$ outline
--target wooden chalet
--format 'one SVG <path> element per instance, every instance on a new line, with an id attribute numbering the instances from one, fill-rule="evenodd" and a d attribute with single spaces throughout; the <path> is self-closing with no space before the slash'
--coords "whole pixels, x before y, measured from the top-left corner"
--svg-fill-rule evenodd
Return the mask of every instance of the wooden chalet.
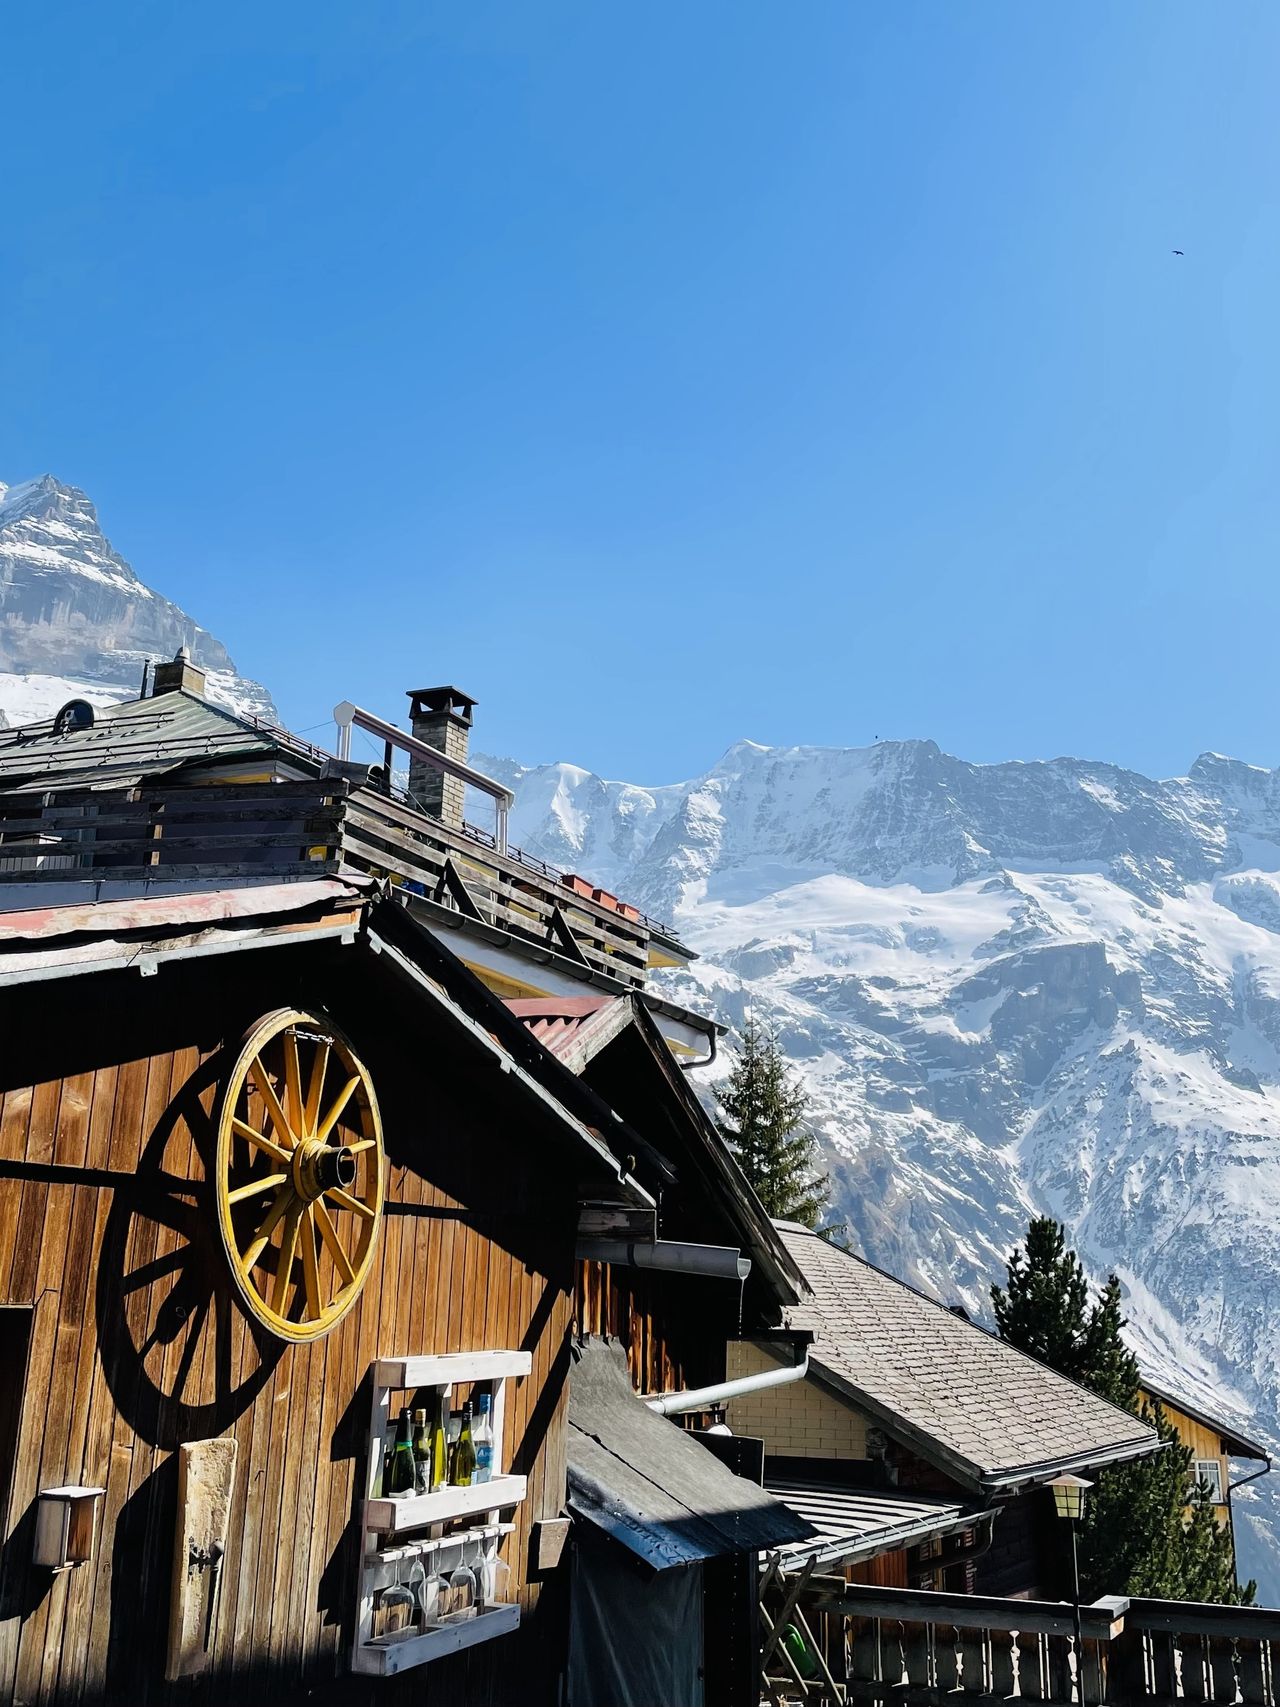
<path id="1" fill-rule="evenodd" d="M 1269 1451 L 1202 1405 L 1146 1376 L 1140 1395 L 1151 1406 L 1159 1406 L 1167 1419 L 1177 1428 L 1181 1443 L 1193 1449 L 1192 1474 L 1208 1490 L 1219 1525 L 1231 1531 L 1234 1553 L 1235 1537 L 1232 1495 L 1236 1489 L 1267 1474 L 1272 1466 Z M 1232 1459 L 1256 1463 L 1259 1467 L 1232 1480 Z"/>
<path id="2" fill-rule="evenodd" d="M 438 750 L 411 735 L 409 790 L 393 788 L 390 769 L 333 758 L 210 706 L 185 659 L 158 668 L 152 698 L 94 714 L 76 701 L 51 723 L 0 735 L 0 1333 L 10 1379 L 0 1400 L 0 1699 L 26 1702 L 285 1698 L 579 1703 L 643 1700 L 654 1686 L 675 1706 L 756 1699 L 756 1559 L 810 1527 L 686 1429 L 688 1378 L 724 1381 L 729 1339 L 766 1326 L 804 1290 L 790 1258 L 735 1169 L 717 1154 L 678 1064 L 712 1052 L 716 1028 L 644 991 L 647 966 L 683 954 L 675 938 L 614 898 L 591 894 L 458 821 L 449 791 L 430 793 L 432 754 L 471 775 L 448 728 Z M 492 1480 L 402 1496 L 382 1482 L 399 1408 L 433 1403 L 488 1397 L 496 1438 Z M 621 1109 L 506 1005 L 567 989 L 626 1004 L 643 1047 L 644 1092 Z M 624 1239 L 599 1260 L 590 1241 Z"/>

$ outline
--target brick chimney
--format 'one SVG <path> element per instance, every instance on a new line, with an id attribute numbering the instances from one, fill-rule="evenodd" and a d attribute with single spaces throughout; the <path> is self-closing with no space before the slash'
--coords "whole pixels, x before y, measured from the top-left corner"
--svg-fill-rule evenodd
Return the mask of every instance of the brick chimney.
<path id="1" fill-rule="evenodd" d="M 467 763 L 474 700 L 453 686 L 410 690 L 412 735 L 460 763 Z M 409 791 L 419 809 L 453 827 L 460 828 L 463 822 L 465 784 L 415 757 L 410 760 Z"/>
<path id="2" fill-rule="evenodd" d="M 206 686 L 206 672 L 192 662 L 190 651 L 185 645 L 180 647 L 173 660 L 155 663 L 152 678 L 151 697 L 182 689 L 204 698 Z"/>

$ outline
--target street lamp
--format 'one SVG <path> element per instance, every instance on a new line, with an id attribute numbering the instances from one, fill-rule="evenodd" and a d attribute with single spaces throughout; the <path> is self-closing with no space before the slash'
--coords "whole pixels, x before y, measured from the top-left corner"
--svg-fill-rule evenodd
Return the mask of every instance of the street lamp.
<path id="1" fill-rule="evenodd" d="M 1083 1515 L 1086 1491 L 1094 1485 L 1091 1481 L 1073 1475 L 1065 1474 L 1049 1481 L 1047 1485 L 1053 1492 L 1056 1514 L 1070 1522 L 1073 1575 L 1073 1593 L 1077 1700 L 1083 1704 L 1083 1655 L 1076 1527 L 1078 1521 Z"/>

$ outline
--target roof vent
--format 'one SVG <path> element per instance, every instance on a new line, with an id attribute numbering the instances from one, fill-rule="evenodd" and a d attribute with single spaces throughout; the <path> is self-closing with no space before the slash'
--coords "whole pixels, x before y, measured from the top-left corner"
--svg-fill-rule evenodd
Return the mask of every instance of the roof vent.
<path id="1" fill-rule="evenodd" d="M 93 727 L 95 720 L 95 711 L 91 703 L 81 698 L 69 700 L 59 711 L 54 718 L 53 731 L 54 736 L 62 736 Z"/>

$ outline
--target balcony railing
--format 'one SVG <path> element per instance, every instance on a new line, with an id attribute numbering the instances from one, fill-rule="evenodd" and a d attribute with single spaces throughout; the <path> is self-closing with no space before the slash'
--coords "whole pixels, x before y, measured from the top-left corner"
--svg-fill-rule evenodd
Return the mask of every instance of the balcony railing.
<path id="1" fill-rule="evenodd" d="M 1278 1707 L 1276 1663 L 1280 1658 L 1280 1610 L 1110 1597 L 1081 1608 L 1081 1650 L 1076 1652 L 1074 1610 L 1066 1604 L 873 1587 L 816 1577 L 787 1606 L 785 1580 L 773 1579 L 773 1594 L 784 1599 L 766 1614 L 765 1685 L 773 1703 L 840 1701 L 886 1707 L 941 1707 L 945 1703 L 992 1707 L 1020 1700 L 1042 1707 L 1171 1707 L 1175 1703 L 1219 1703 L 1223 1707 Z M 787 1644 L 774 1634 L 787 1621 L 797 1628 L 802 1640 Z"/>
<path id="2" fill-rule="evenodd" d="M 52 796 L 12 796 L 0 801 L 0 910 L 7 885 L 204 882 L 239 882 L 331 874 L 347 868 L 383 877 L 414 907 L 432 918 L 499 939 L 537 959 L 557 961 L 582 976 L 603 975 L 626 987 L 640 988 L 646 980 L 651 938 L 670 939 L 635 909 L 596 899 L 587 886 L 461 828 L 455 829 L 368 787 L 353 789 L 342 777 L 314 780 L 90 791 Z"/>

